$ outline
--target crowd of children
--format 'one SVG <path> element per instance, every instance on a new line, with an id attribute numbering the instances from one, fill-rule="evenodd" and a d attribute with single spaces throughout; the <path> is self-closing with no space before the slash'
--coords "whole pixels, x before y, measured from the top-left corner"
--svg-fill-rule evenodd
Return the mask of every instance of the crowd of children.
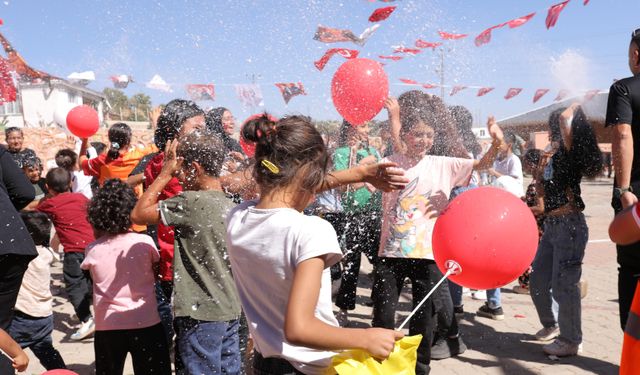
<path id="1" fill-rule="evenodd" d="M 65 363 L 51 341 L 53 326 L 50 265 L 59 255 L 50 248 L 57 241 L 63 250 L 63 273 L 66 292 L 81 326 L 69 338 L 76 341 L 94 335 L 95 363 L 97 374 L 122 374 L 126 355 L 131 354 L 135 374 L 171 374 L 173 362 L 177 374 L 240 374 L 252 369 L 253 374 L 324 374 L 337 350 L 362 349 L 381 359 L 387 357 L 402 334 L 394 329 L 399 293 L 409 279 L 415 306 L 443 276 L 435 263 L 431 243 L 435 221 L 454 196 L 481 183 L 480 170 L 489 174 L 496 185 L 524 198 L 539 221 L 541 237 L 539 251 L 531 269 L 520 278 L 519 291 L 531 294 L 543 328 L 535 335 L 540 341 L 556 340 L 543 348 L 546 353 L 560 356 L 577 355 L 581 344 L 579 280 L 587 233 L 580 190 L 580 179 L 597 174 L 602 165 L 593 133 L 582 111 L 575 105 L 551 115 L 549 126 L 554 148 L 545 153 L 532 149 L 523 154 L 524 170 L 535 177 L 524 193 L 521 160 L 513 151 L 517 136 L 503 133 L 492 117 L 487 125 L 492 142 L 484 152 L 470 131 L 471 115 L 462 107 L 448 108 L 440 98 L 418 91 L 409 91 L 386 102 L 389 117 L 384 152 L 370 143 L 368 126 L 343 123 L 337 147 L 330 146 L 306 116 L 287 116 L 278 120 L 266 114 L 253 117 L 242 125 L 242 137 L 256 148 L 248 154 L 233 138 L 233 115 L 225 107 L 206 112 L 192 102 L 176 98 L 155 114 L 154 145 L 133 145 L 131 128 L 122 122 L 110 126 L 106 148 L 82 138 L 78 152 L 62 148 L 54 157 L 58 167 L 48 170 L 43 180 L 43 163 L 31 150 L 22 148 L 23 134 L 19 129 L 7 129 L 7 149 L 33 186 L 36 199 L 23 210 L 22 218 L 38 251 L 26 270 L 8 331 L 14 342 L 0 330 L 0 345 L 20 371 L 27 365 L 21 348 L 30 348 L 46 369 L 65 368 Z M 456 318 L 462 314 L 462 287 L 444 282 L 411 320 L 408 334 L 423 336 L 417 355 L 416 374 L 429 374 L 431 360 L 449 358 L 467 350 Z M 372 328 L 349 328 L 348 312 L 355 308 L 361 254 L 373 264 Z M 504 318 L 498 289 L 487 291 L 487 301 L 477 315 L 497 319 Z M 338 219 L 327 221 L 304 209 L 323 206 L 327 198 L 335 208 L 313 212 Z M 339 280 L 339 289 L 332 297 L 332 280 Z M 573 251 L 559 255 L 558 250 L 569 247 Z"/>

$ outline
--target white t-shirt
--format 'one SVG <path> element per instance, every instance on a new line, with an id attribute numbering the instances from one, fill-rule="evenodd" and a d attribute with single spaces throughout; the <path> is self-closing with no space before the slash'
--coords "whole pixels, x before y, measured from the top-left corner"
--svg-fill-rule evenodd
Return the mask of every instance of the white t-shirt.
<path id="1" fill-rule="evenodd" d="M 522 166 L 519 158 L 512 153 L 502 160 L 495 159 L 493 166 L 495 171 L 503 175 L 494 181 L 494 186 L 501 188 L 510 192 L 518 197 L 522 197 L 524 194 L 524 182 Z"/>
<path id="2" fill-rule="evenodd" d="M 231 263 L 232 272 L 253 339 L 255 347 L 263 357 L 277 357 L 285 359 L 300 371 L 306 374 L 322 374 L 331 363 L 331 358 L 337 353 L 298 346 L 288 343 L 284 336 L 284 326 L 287 304 L 296 267 L 303 261 L 316 257 L 325 257 L 327 268 L 323 271 L 319 297 L 315 312 L 316 317 L 327 324 L 339 326 L 332 312 L 330 266 L 339 261 L 342 256 L 335 231 L 327 221 L 315 216 L 306 216 L 296 210 L 287 208 L 271 209 L 255 209 L 256 201 L 247 201 L 236 207 L 230 212 L 227 221 L 227 248 Z"/>
<path id="3" fill-rule="evenodd" d="M 72 179 L 72 192 L 82 193 L 87 199 L 91 199 L 93 195 L 91 187 L 91 182 L 93 177 L 85 175 L 82 171 L 74 171 Z"/>
<path id="4" fill-rule="evenodd" d="M 382 200 L 382 226 L 379 253 L 379 257 L 426 259 L 433 260 L 432 241 L 432 235 L 436 220 L 441 211 L 448 205 L 451 190 L 457 186 L 467 186 L 473 170 L 474 160 L 440 156 L 427 155 L 417 163 L 411 161 L 405 156 L 401 154 L 394 154 L 383 160 L 394 162 L 401 168 L 405 169 L 405 177 L 410 181 L 403 190 L 384 193 Z"/>

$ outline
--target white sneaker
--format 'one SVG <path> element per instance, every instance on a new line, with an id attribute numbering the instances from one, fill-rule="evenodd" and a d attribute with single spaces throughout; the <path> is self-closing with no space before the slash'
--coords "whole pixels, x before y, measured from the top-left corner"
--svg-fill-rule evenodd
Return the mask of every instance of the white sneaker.
<path id="1" fill-rule="evenodd" d="M 556 326 L 552 326 L 554 327 L 547 327 L 543 328 L 540 330 L 535 334 L 536 340 L 541 341 L 548 341 L 553 339 L 559 336 L 560 332 L 558 327 Z"/>
<path id="2" fill-rule="evenodd" d="M 91 317 L 88 321 L 84 322 L 78 330 L 70 336 L 70 339 L 74 341 L 79 341 L 84 339 L 94 334 L 95 332 L 95 325 L 93 317 Z"/>
<path id="3" fill-rule="evenodd" d="M 472 291 L 472 299 L 477 300 L 483 300 L 483 301 L 487 299 L 486 291 L 482 290 Z"/>
<path id="4" fill-rule="evenodd" d="M 543 346 L 543 351 L 548 355 L 553 355 L 559 357 L 576 356 L 581 350 L 581 344 L 574 344 L 560 338 L 558 338 L 551 343 Z"/>

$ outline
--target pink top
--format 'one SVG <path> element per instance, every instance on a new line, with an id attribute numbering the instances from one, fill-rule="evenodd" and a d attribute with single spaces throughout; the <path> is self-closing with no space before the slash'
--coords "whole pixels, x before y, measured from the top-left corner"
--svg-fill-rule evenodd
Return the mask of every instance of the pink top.
<path id="1" fill-rule="evenodd" d="M 153 265 L 159 261 L 159 254 L 152 239 L 147 235 L 130 232 L 113 236 L 104 236 L 92 243 L 87 247 L 81 268 L 90 271 L 93 281 L 93 304 L 95 312 L 95 320 L 96 330 L 115 330 L 147 328 L 160 322 L 158 311 L 154 285 L 155 281 Z"/>

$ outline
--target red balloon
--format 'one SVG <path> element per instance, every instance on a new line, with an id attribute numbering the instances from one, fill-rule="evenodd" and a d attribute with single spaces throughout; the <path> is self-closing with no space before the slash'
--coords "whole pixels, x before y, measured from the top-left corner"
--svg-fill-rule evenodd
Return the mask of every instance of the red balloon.
<path id="1" fill-rule="evenodd" d="M 358 58 L 348 60 L 340 66 L 333 77 L 331 90 L 333 102 L 337 110 L 343 118 L 353 125 L 360 125 L 370 120 L 380 112 L 389 94 L 388 89 L 388 78 L 380 63 L 369 59 Z"/>
<path id="2" fill-rule="evenodd" d="M 482 187 L 464 192 L 453 200 L 438 218 L 435 224 L 432 243 L 435 260 L 440 270 L 445 273 L 447 269 L 446 262 L 452 260 L 461 266 L 461 273 L 448 276 L 452 281 L 462 286 L 481 290 L 498 288 L 508 284 L 522 274 L 530 265 L 536 253 L 538 242 L 538 234 L 536 221 L 529 207 L 514 195 L 504 190 L 492 187 Z"/>
<path id="3" fill-rule="evenodd" d="M 55 370 L 50 370 L 43 373 L 40 375 L 80 375 L 70 370 L 64 369 L 53 369 Z"/>
<path id="4" fill-rule="evenodd" d="M 256 147 L 255 143 L 244 138 L 243 133 L 244 128 L 248 122 L 257 118 L 263 116 L 263 114 L 254 114 L 246 119 L 242 125 L 240 132 L 239 143 L 246 156 L 250 158 L 254 158 Z M 267 113 L 268 119 L 275 123 L 279 119 Z"/>
<path id="5" fill-rule="evenodd" d="M 71 133 L 80 138 L 89 138 L 97 132 L 99 128 L 99 118 L 96 110 L 89 106 L 85 105 L 81 105 L 72 109 L 68 114 L 66 119 L 68 128 Z"/>

